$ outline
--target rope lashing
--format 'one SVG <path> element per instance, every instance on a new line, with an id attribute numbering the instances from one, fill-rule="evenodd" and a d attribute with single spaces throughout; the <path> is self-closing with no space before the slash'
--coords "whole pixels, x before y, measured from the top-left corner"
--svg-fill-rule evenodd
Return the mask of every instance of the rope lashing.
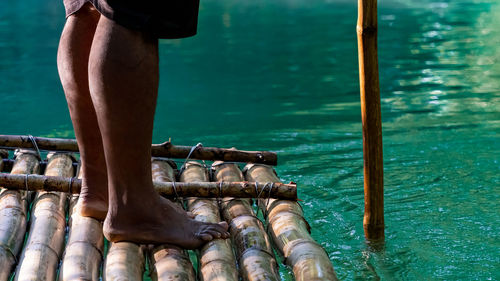
<path id="1" fill-rule="evenodd" d="M 33 135 L 28 135 L 29 140 L 33 143 L 32 144 L 36 151 L 39 159 L 41 160 L 42 158 L 41 159 L 41 154 L 36 141 Z"/>
<path id="2" fill-rule="evenodd" d="M 222 205 L 222 189 L 223 181 L 220 181 L 218 186 L 219 192 L 218 197 L 216 199 L 217 204 L 219 207 L 221 203 Z"/>
<path id="3" fill-rule="evenodd" d="M 27 193 L 29 191 L 28 186 L 28 178 L 29 174 L 25 174 L 25 188 Z"/>
<path id="4" fill-rule="evenodd" d="M 179 174 L 182 174 L 183 170 L 184 172 L 185 166 L 191 156 L 192 153 L 198 148 L 203 147 L 202 143 L 198 143 L 197 145 L 193 146 L 185 159 L 184 162 L 179 170 Z"/>
<path id="5" fill-rule="evenodd" d="M 175 201 L 178 202 L 180 201 L 180 198 L 178 194 L 176 186 L 175 181 L 172 181 L 172 185 L 175 195 Z"/>

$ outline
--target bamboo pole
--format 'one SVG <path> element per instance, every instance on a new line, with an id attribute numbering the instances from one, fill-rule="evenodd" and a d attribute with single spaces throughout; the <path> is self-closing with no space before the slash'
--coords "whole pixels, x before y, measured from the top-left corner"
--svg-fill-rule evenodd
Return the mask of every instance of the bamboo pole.
<path id="1" fill-rule="evenodd" d="M 380 95 L 378 65 L 377 42 L 377 0 L 358 0 L 358 16 L 357 29 L 359 64 L 360 90 L 363 133 L 364 177 L 365 209 L 363 224 L 365 232 L 365 237 L 369 240 L 375 241 L 384 239 L 383 185 L 383 152 Z"/>
<path id="2" fill-rule="evenodd" d="M 227 149 L 212 147 L 198 147 L 192 151 L 193 146 L 180 146 L 174 145 L 169 141 L 152 145 L 152 156 L 157 157 L 165 157 L 185 159 L 189 156 L 191 159 L 208 160 L 219 160 L 235 162 L 242 162 L 261 163 L 271 165 L 277 165 L 277 154 L 273 152 L 263 151 L 243 151 L 234 149 Z M 36 137 L 32 137 L 36 142 L 39 149 L 54 151 L 79 152 L 78 145 L 75 139 L 48 138 Z M 19 135 L 0 135 L 0 147 L 13 147 L 34 149 L 34 147 L 30 137 Z"/>
<path id="3" fill-rule="evenodd" d="M 37 195 L 32 208 L 30 231 L 17 268 L 16 273 L 15 280 L 55 280 L 57 267 L 62 253 L 64 241 L 66 224 L 65 211 L 67 200 L 67 195 L 59 192 L 40 192 Z M 73 176 L 72 158 L 66 154 L 54 154 L 49 156 L 49 161 L 45 173 L 46 176 L 52 176 L 69 177 Z"/>
<path id="4" fill-rule="evenodd" d="M 119 242 L 115 243 L 110 243 L 110 247 L 107 254 L 103 271 L 103 277 L 105 281 L 116 281 L 129 280 L 138 281 L 143 280 L 143 275 L 145 267 L 145 258 L 143 246 L 128 242 Z"/>
<path id="5" fill-rule="evenodd" d="M 102 223 L 93 218 L 81 216 L 79 212 L 78 195 L 74 195 L 70 201 L 69 218 L 69 225 L 70 229 L 59 273 L 59 281 L 82 280 L 99 280 L 100 268 L 103 257 L 104 239 L 102 231 Z M 78 178 L 82 177 L 81 169 Z"/>
<path id="6" fill-rule="evenodd" d="M 178 183 L 154 181 L 154 189 L 164 196 L 172 198 L 177 196 L 182 197 L 198 197 L 209 198 L 226 197 L 249 198 L 255 198 L 259 197 L 266 198 L 280 198 L 293 200 L 297 200 L 295 183 L 285 184 L 281 183 L 229 182 L 218 183 L 212 182 L 178 182 Z M 67 192 L 75 194 L 80 192 L 81 180 L 61 177 L 54 177 L 35 175 L 30 175 L 27 177 L 24 175 L 12 175 L 4 173 L 0 173 L 0 184 L 6 188 L 16 190 L 26 190 L 26 182 L 29 190 L 38 190 Z"/>
<path id="7" fill-rule="evenodd" d="M 174 245 L 165 245 L 156 246 L 150 253 L 151 269 L 151 279 L 154 280 L 165 281 L 169 280 L 190 281 L 196 281 L 196 276 L 192 265 L 186 251 Z M 172 166 L 166 161 L 156 159 L 152 161 L 152 174 L 153 180 L 161 182 L 175 181 L 175 175 Z M 182 208 L 181 204 L 177 202 L 175 204 Z"/>
<path id="8" fill-rule="evenodd" d="M 236 253 L 240 269 L 240 274 L 244 281 L 265 281 L 280 280 L 276 262 L 269 238 L 265 232 L 263 223 L 256 217 L 247 199 L 223 198 L 221 205 L 224 217 L 229 224 L 232 241 L 236 248 Z M 237 165 L 215 162 L 212 166 L 214 173 L 214 179 L 218 181 L 225 181 L 242 180 L 243 176 Z"/>
<path id="9" fill-rule="evenodd" d="M 230 239 L 215 239 L 205 244 L 200 250 L 198 255 L 199 259 L 200 277 L 200 281 L 238 281 L 238 273 L 236 267 L 236 261 L 233 253 Z M 211 223 L 218 223 L 221 219 L 218 204 L 215 199 L 189 198 L 187 201 L 188 210 L 194 215 L 196 220 Z M 190 182 L 194 182 L 198 181 L 205 182 L 209 180 L 206 168 L 197 162 L 191 161 L 186 163 L 185 169 L 180 176 L 181 181 Z"/>
<path id="10" fill-rule="evenodd" d="M 0 275 L 0 281 L 4 281 L 8 280 L 16 262 L 16 258 L 20 251 L 25 237 L 27 222 L 27 214 L 30 201 L 30 195 L 23 191 L 17 191 L 2 189 L 0 192 Z M 17 174 L 39 173 L 39 162 L 36 156 L 28 153 L 17 154 L 11 173 Z"/>
<path id="11" fill-rule="evenodd" d="M 284 256 L 288 265 L 292 268 L 296 281 L 304 281 L 338 280 L 331 262 L 327 254 L 324 250 L 310 235 L 308 222 L 304 219 L 301 206 L 296 201 L 268 199 L 260 199 L 259 206 L 263 211 L 268 221 L 268 231 L 280 253 Z M 279 179 L 271 167 L 264 165 L 255 165 L 249 164 L 244 168 L 246 179 L 254 181 L 270 181 L 277 182 Z"/>
<path id="12" fill-rule="evenodd" d="M 22 175 L 31 174 L 24 171 L 37 171 L 33 174 L 39 174 L 42 168 L 40 161 L 41 160 L 36 152 L 30 150 L 18 149 L 14 154 L 14 158 L 15 158 L 13 162 L 11 171 L 11 175 Z M 22 196 L 26 198 L 30 204 L 36 192 L 32 191 L 20 190 Z"/>

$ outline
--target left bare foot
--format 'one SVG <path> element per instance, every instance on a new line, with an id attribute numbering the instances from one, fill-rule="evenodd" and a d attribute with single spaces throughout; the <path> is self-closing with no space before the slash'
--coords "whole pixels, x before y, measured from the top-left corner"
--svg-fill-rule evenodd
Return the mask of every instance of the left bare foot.
<path id="1" fill-rule="evenodd" d="M 108 210 L 108 199 L 99 197 L 95 195 L 90 194 L 87 189 L 82 188 L 79 199 L 80 209 L 80 214 L 85 217 L 91 217 L 100 221 L 103 221 L 106 217 Z"/>

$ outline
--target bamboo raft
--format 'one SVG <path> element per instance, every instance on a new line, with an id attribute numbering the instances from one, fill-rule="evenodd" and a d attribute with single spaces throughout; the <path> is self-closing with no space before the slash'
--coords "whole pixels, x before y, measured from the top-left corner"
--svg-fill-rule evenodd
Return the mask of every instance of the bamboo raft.
<path id="1" fill-rule="evenodd" d="M 74 140 L 47 139 L 0 135 L 0 148 L 0 161 L 0 192 L 0 281 L 9 280 L 150 280 L 255 281 L 291 279 L 299 281 L 318 280 L 338 280 L 327 253 L 310 235 L 310 227 L 296 198 L 295 183 L 282 184 L 271 165 L 277 165 L 277 157 L 270 152 L 247 152 L 234 149 L 200 148 L 183 147 L 171 155 L 164 148 L 180 147 L 169 144 L 156 145 L 161 152 L 152 158 L 152 171 L 155 187 L 160 193 L 192 213 L 196 220 L 207 222 L 228 221 L 231 239 L 215 239 L 195 251 L 187 251 L 173 245 L 140 245 L 126 242 L 108 243 L 102 235 L 102 223 L 94 219 L 80 216 L 78 210 L 79 173 L 78 162 L 74 156 L 79 151 Z M 187 159 L 214 160 L 211 166 Z M 180 159 L 182 166 L 178 170 L 175 161 L 163 157 Z M 42 159 L 39 149 L 51 151 Z M 236 162 L 246 165 L 242 170 Z"/>

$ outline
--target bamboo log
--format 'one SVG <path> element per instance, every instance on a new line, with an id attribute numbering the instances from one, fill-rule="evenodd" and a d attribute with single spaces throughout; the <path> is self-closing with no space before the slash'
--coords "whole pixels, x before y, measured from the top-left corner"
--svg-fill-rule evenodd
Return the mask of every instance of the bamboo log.
<path id="1" fill-rule="evenodd" d="M 153 186 L 158 192 L 164 196 L 172 198 L 177 196 L 182 197 L 197 197 L 210 198 L 225 197 L 248 198 L 280 198 L 293 200 L 297 200 L 296 191 L 296 184 L 292 183 L 288 184 L 279 183 L 231 182 L 216 183 L 214 182 L 192 182 L 188 183 L 182 182 L 175 183 L 169 182 L 161 182 L 155 181 Z M 6 188 L 16 190 L 25 190 L 27 181 L 28 190 L 39 190 L 75 193 L 79 193 L 81 185 L 81 180 L 77 179 L 71 179 L 60 177 L 51 177 L 36 175 L 30 175 L 27 177 L 23 175 L 11 175 L 0 172 L 0 184 Z"/>
<path id="2" fill-rule="evenodd" d="M 269 199 L 268 203 L 266 199 L 260 199 L 259 206 L 263 211 L 268 220 L 269 233 L 279 251 L 285 258 L 287 263 L 293 270 L 296 281 L 303 281 L 338 280 L 331 262 L 327 254 L 321 246 L 315 242 L 309 233 L 309 226 L 303 215 L 302 209 L 298 203 L 294 201 Z M 277 182 L 279 179 L 270 166 L 262 165 L 253 165 L 249 164 L 245 168 L 246 179 L 254 181 L 270 181 Z"/>
<path id="3" fill-rule="evenodd" d="M 42 192 L 37 194 L 35 201 L 32 208 L 30 230 L 25 247 L 23 250 L 16 272 L 15 280 L 55 280 L 57 268 L 62 252 L 64 241 L 66 223 L 65 216 L 65 211 L 67 200 L 67 195 L 57 192 Z M 49 161 L 45 173 L 46 176 L 50 176 L 69 177 L 73 176 L 72 158 L 66 154 L 49 155 Z"/>
<path id="4" fill-rule="evenodd" d="M 242 162 L 261 163 L 271 165 L 277 165 L 277 154 L 273 152 L 263 151 L 244 151 L 233 149 L 227 149 L 211 147 L 197 147 L 190 155 L 190 159 L 209 160 L 219 160 L 235 162 Z M 48 138 L 34 137 L 39 149 L 54 151 L 79 152 L 78 145 L 75 139 Z M 185 158 L 191 153 L 192 146 L 180 146 L 174 145 L 169 141 L 166 142 L 152 145 L 152 156 L 156 157 Z M 34 149 L 33 144 L 29 136 L 13 135 L 0 135 L 0 147 L 12 147 L 27 148 Z"/>
<path id="5" fill-rule="evenodd" d="M 36 171 L 35 175 L 41 172 L 42 168 L 42 163 L 38 160 L 41 160 L 38 155 L 38 154 L 31 150 L 18 149 L 14 154 L 15 159 L 12 165 L 11 175 L 31 174 L 24 171 Z M 31 191 L 21 190 L 21 195 L 27 199 L 30 204 L 36 192 Z"/>
<path id="6" fill-rule="evenodd" d="M 205 244 L 200 250 L 198 255 L 199 259 L 200 276 L 200 280 L 205 281 L 238 281 L 238 273 L 236 267 L 236 261 L 233 253 L 230 239 L 215 239 Z M 218 204 L 215 199 L 189 198 L 187 201 L 188 210 L 195 215 L 195 220 L 211 223 L 218 223 L 221 219 Z M 209 180 L 206 168 L 197 162 L 191 161 L 186 164 L 185 170 L 180 176 L 181 181 L 188 182 L 205 182 Z"/>
<path id="7" fill-rule="evenodd" d="M 110 243 L 110 247 L 107 254 L 103 271 L 104 272 L 103 276 L 105 281 L 120 281 L 125 280 L 136 281 L 143 280 L 143 275 L 145 267 L 145 258 L 143 246 L 128 242 L 119 242 L 117 243 Z"/>
<path id="8" fill-rule="evenodd" d="M 25 237 L 27 222 L 27 215 L 30 197 L 26 192 L 2 189 L 0 192 L 0 275 L 0 281 L 8 280 L 9 276 L 13 269 L 18 255 L 21 249 Z M 19 154 L 16 158 L 11 173 L 16 174 L 39 173 L 39 162 L 36 156 L 29 154 Z"/>
<path id="9" fill-rule="evenodd" d="M 91 280 L 95 281 L 99 280 L 100 271 L 100 267 L 103 257 L 104 239 L 102 231 L 102 223 L 93 218 L 81 216 L 79 212 L 78 195 L 74 195 L 70 202 L 69 236 L 63 258 L 59 274 L 59 281 L 82 280 Z M 82 176 L 80 171 L 79 178 Z"/>
<path id="10" fill-rule="evenodd" d="M 192 265 L 186 251 L 176 246 L 170 245 L 161 245 L 156 247 L 151 251 L 150 258 L 151 264 L 150 268 L 152 268 L 151 275 L 152 280 L 167 281 L 167 280 L 188 281 L 196 281 L 196 276 Z M 173 168 L 167 161 L 157 160 L 156 159 L 152 161 L 152 174 L 153 180 L 160 182 L 175 181 L 175 177 Z M 181 204 L 175 203 L 181 207 Z"/>
<path id="11" fill-rule="evenodd" d="M 236 253 L 240 269 L 240 274 L 244 280 L 249 281 L 280 280 L 277 265 L 269 239 L 265 232 L 263 223 L 256 217 L 247 199 L 223 198 L 221 205 L 225 219 L 230 225 L 230 229 L 231 237 L 236 248 Z M 214 172 L 214 177 L 217 181 L 242 180 L 243 176 L 237 165 L 233 164 L 225 164 L 217 162 L 212 165 Z"/>
<path id="12" fill-rule="evenodd" d="M 381 113 L 379 79 L 378 66 L 377 41 L 377 0 L 358 0 L 358 16 L 357 29 L 359 64 L 360 90 L 363 133 L 364 177 L 365 209 L 363 224 L 366 238 L 373 241 L 384 240 L 383 184 L 383 155 L 382 134 Z"/>

